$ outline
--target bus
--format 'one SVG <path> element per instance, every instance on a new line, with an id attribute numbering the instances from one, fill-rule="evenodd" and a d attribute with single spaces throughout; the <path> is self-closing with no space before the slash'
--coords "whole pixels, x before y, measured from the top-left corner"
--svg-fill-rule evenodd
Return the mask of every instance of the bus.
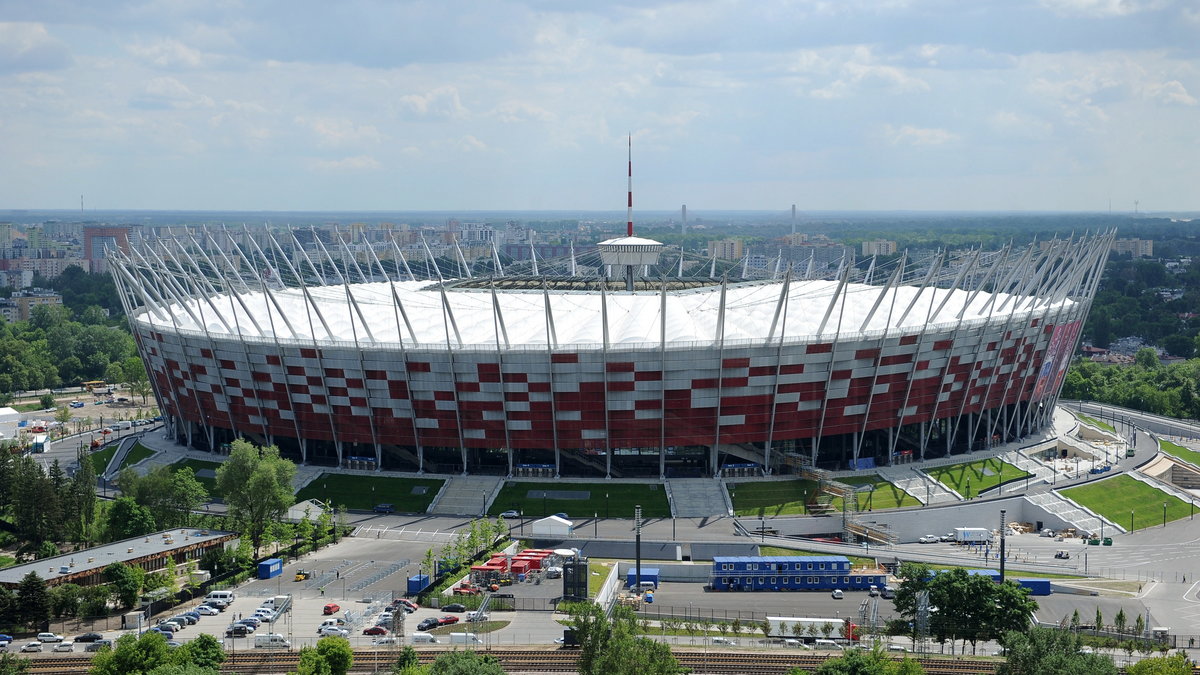
<path id="1" fill-rule="evenodd" d="M 96 381 L 86 381 L 81 383 L 81 386 L 88 391 L 92 391 L 97 388 L 106 388 L 107 386 L 106 382 L 102 380 Z"/>

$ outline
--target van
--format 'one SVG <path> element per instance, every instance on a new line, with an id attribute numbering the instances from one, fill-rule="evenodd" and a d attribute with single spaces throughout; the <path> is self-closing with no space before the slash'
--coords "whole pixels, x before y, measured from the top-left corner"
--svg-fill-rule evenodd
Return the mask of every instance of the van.
<path id="1" fill-rule="evenodd" d="M 232 603 L 235 599 L 235 595 L 232 591 L 224 590 L 219 591 L 211 591 L 205 598 L 205 600 L 216 600 L 223 601 L 227 603 Z"/>
<path id="2" fill-rule="evenodd" d="M 346 625 L 346 620 L 341 617 L 331 617 L 323 620 L 317 629 L 328 627 L 326 626 L 343 627 Z"/>
<path id="3" fill-rule="evenodd" d="M 439 642 L 434 635 L 424 632 L 413 632 L 410 637 L 410 642 L 413 644 L 436 644 Z"/>
<path id="4" fill-rule="evenodd" d="M 873 584 L 869 586 L 868 593 L 869 597 L 875 597 L 879 595 L 879 589 L 877 585 Z"/>
<path id="5" fill-rule="evenodd" d="M 892 587 L 888 585 L 884 585 L 880 590 L 880 597 L 884 599 L 894 599 L 895 595 L 895 591 Z"/>
<path id="6" fill-rule="evenodd" d="M 644 591 L 647 590 L 657 590 L 657 583 L 653 581 L 642 580 L 639 585 L 639 589 Z"/>
<path id="7" fill-rule="evenodd" d="M 813 644 L 816 649 L 823 650 L 834 650 L 841 651 L 842 649 L 841 645 L 834 641 L 829 639 L 816 639 Z"/>
<path id="8" fill-rule="evenodd" d="M 290 643 L 282 634 L 266 634 L 255 636 L 254 645 L 255 648 L 273 649 L 290 649 Z"/>
<path id="9" fill-rule="evenodd" d="M 478 644 L 481 642 L 474 633 L 450 633 L 450 644 Z"/>
<path id="10" fill-rule="evenodd" d="M 116 423 L 116 428 L 119 430 L 127 430 L 132 428 L 132 422 L 128 421 L 120 421 Z"/>

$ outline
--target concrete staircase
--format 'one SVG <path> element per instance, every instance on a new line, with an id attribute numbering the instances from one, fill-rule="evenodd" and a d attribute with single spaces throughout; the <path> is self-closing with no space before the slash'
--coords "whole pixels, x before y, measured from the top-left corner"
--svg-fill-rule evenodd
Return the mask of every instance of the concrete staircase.
<path id="1" fill-rule="evenodd" d="M 693 478 L 689 479 L 671 479 L 667 481 L 672 499 L 674 515 L 681 518 L 698 517 L 717 517 L 727 514 L 728 510 L 723 481 L 706 478 Z"/>
<path id="2" fill-rule="evenodd" d="M 942 484 L 925 474 L 910 467 L 880 467 L 877 473 L 884 479 L 892 483 L 924 504 L 954 503 L 961 500 L 961 496 L 950 490 Z"/>
<path id="3" fill-rule="evenodd" d="M 1038 483 L 1046 482 L 1050 482 L 1053 474 L 1053 470 L 1044 464 L 1027 456 L 1023 453 L 1019 451 L 1014 451 L 998 455 L 998 458 L 1016 467 L 1033 475 L 1029 483 L 1031 486 Z"/>
<path id="4" fill-rule="evenodd" d="M 431 514 L 479 516 L 485 513 L 492 495 L 497 491 L 504 478 L 493 476 L 454 476 L 450 478 L 438 497 L 433 501 L 427 511 Z"/>
<path id="5" fill-rule="evenodd" d="M 1071 524 L 1078 529 L 1093 533 L 1101 531 L 1101 519 L 1090 512 L 1084 510 L 1075 503 L 1063 497 L 1055 491 L 1047 490 L 1043 492 L 1028 494 L 1024 498 L 1031 503 L 1038 506 Z M 1124 531 L 1124 529 L 1109 521 L 1105 520 L 1107 527 L 1114 531 Z"/>

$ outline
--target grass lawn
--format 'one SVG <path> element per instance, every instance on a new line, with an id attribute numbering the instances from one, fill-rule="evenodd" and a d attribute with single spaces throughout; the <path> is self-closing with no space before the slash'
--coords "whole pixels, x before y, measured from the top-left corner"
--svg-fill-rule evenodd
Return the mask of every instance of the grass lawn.
<path id="1" fill-rule="evenodd" d="M 97 452 L 92 453 L 90 456 L 96 474 L 101 475 L 103 474 L 116 451 L 118 446 L 116 444 Z"/>
<path id="2" fill-rule="evenodd" d="M 1107 423 L 1083 414 L 1076 413 L 1077 417 L 1082 421 L 1091 425 L 1110 432 L 1117 433 L 1111 425 Z"/>
<path id="3" fill-rule="evenodd" d="M 919 500 L 893 484 L 876 475 L 838 478 L 838 482 L 856 486 L 865 485 L 875 485 L 874 492 L 861 492 L 857 494 L 859 510 L 863 511 L 894 508 L 908 506 L 920 506 Z M 841 511 L 841 498 L 832 500 L 835 511 Z"/>
<path id="4" fill-rule="evenodd" d="M 16 563 L 16 558 L 10 556 L 0 555 L 0 568 L 10 567 Z"/>
<path id="5" fill-rule="evenodd" d="M 1160 449 L 1164 452 L 1177 458 L 1200 467 L 1200 453 L 1167 440 L 1160 440 Z"/>
<path id="6" fill-rule="evenodd" d="M 670 518 L 670 510 L 664 486 L 658 483 L 637 484 L 633 483 L 568 483 L 507 481 L 490 507 L 489 514 L 493 516 L 510 509 L 520 511 L 530 517 L 541 517 L 561 512 L 575 519 L 590 518 L 594 516 L 633 519 L 634 507 L 640 503 L 644 518 Z M 584 499 L 566 499 L 542 498 L 541 494 L 543 490 L 588 493 Z"/>
<path id="7" fill-rule="evenodd" d="M 140 443 L 136 443 L 127 455 L 122 463 L 120 468 L 124 468 L 138 463 L 154 455 L 156 452 L 148 448 Z"/>
<path id="8" fill-rule="evenodd" d="M 824 553 L 788 548 L 772 546 L 760 546 L 760 556 L 816 556 L 843 555 L 845 554 L 834 554 Z M 874 566 L 876 563 L 874 559 L 865 557 L 857 556 L 845 555 L 850 560 L 853 566 Z"/>
<path id="9" fill-rule="evenodd" d="M 1006 579 L 1031 578 L 1072 579 L 1082 579 L 1089 578 L 1084 576 L 1066 574 L 1043 572 L 1032 572 L 1017 570 L 1010 568 L 1006 570 Z M 932 570 L 944 570 L 955 569 L 959 567 L 970 570 L 973 569 L 985 569 L 976 567 L 945 565 L 929 564 L 928 567 Z"/>
<path id="10" fill-rule="evenodd" d="M 731 499 L 736 515 L 761 516 L 774 516 L 796 514 L 806 514 L 805 500 L 817 489 L 817 482 L 805 479 L 785 481 L 753 482 L 730 484 Z"/>
<path id="11" fill-rule="evenodd" d="M 590 560 L 589 565 L 588 592 L 589 598 L 595 598 L 603 584 L 608 577 L 616 563 L 612 561 L 599 562 Z"/>
<path id="12" fill-rule="evenodd" d="M 946 466 L 927 471 L 928 474 L 936 480 L 952 488 L 965 498 L 971 498 L 978 495 L 983 490 L 995 487 L 1001 483 L 1011 480 L 1024 478 L 1030 474 L 1004 461 L 994 458 Z"/>
<path id="13" fill-rule="evenodd" d="M 177 470 L 186 467 L 188 467 L 198 474 L 201 470 L 208 469 L 214 471 L 221 466 L 221 462 L 215 462 L 192 459 L 188 459 L 171 465 L 172 470 Z M 216 479 L 212 477 L 197 475 L 196 478 L 208 490 L 210 498 L 220 497 L 216 490 Z"/>
<path id="14" fill-rule="evenodd" d="M 16 404 L 9 406 L 20 412 L 29 412 L 40 411 L 45 409 L 38 400 L 33 402 L 27 403 Z"/>
<path id="15" fill-rule="evenodd" d="M 1128 527 L 1132 516 L 1134 530 L 1163 525 L 1164 520 L 1164 503 L 1167 522 L 1189 517 L 1192 509 L 1188 503 L 1151 486 L 1124 475 L 1119 476 L 1078 487 L 1062 490 L 1063 494 L 1123 527 Z"/>
<path id="16" fill-rule="evenodd" d="M 446 626 L 441 626 L 431 629 L 425 632 L 437 635 L 449 635 L 450 633 L 467 632 L 478 634 L 483 633 L 489 633 L 507 627 L 512 621 L 508 621 L 490 620 L 492 621 L 473 622 L 469 623 L 464 621 Z"/>
<path id="17" fill-rule="evenodd" d="M 323 473 L 297 493 L 297 500 L 314 499 L 321 501 L 329 500 L 334 506 L 360 510 L 372 510 L 376 504 L 391 503 L 398 513 L 424 513 L 445 482 L 440 479 L 421 479 L 378 476 L 366 476 Z M 421 492 L 415 488 L 425 488 Z"/>

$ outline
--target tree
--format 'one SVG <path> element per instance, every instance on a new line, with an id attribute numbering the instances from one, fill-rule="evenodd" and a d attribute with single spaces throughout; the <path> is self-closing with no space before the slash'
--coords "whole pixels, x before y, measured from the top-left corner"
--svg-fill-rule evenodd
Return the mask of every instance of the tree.
<path id="1" fill-rule="evenodd" d="M 1191 675 L 1193 670 L 1184 652 L 1177 652 L 1169 656 L 1154 657 L 1141 660 L 1135 664 L 1126 667 L 1127 675 Z"/>
<path id="2" fill-rule="evenodd" d="M 217 671 L 222 663 L 226 660 L 226 654 L 219 640 L 210 634 L 202 633 L 175 650 L 172 655 L 172 659 L 175 663 L 182 664 L 187 663 L 203 668 Z"/>
<path id="3" fill-rule="evenodd" d="M 35 572 L 31 571 L 22 578 L 18 586 L 16 599 L 18 620 L 23 624 L 32 628 L 39 628 L 47 622 L 50 616 L 51 604 L 50 598 L 45 581 Z"/>
<path id="4" fill-rule="evenodd" d="M 348 640 L 343 637 L 327 636 L 321 638 L 317 643 L 316 650 L 329 666 L 332 675 L 345 675 L 353 665 L 353 652 Z"/>
<path id="5" fill-rule="evenodd" d="M 48 393 L 40 396 L 38 400 L 42 409 L 51 409 L 55 407 L 56 401 L 52 393 Z"/>
<path id="6" fill-rule="evenodd" d="M 1147 347 L 1138 350 L 1135 354 L 1134 361 L 1136 365 L 1148 370 L 1153 370 L 1161 367 L 1161 363 L 1158 357 L 1158 352 L 1153 348 Z"/>
<path id="7" fill-rule="evenodd" d="M 48 589 L 50 598 L 52 614 L 57 617 L 74 617 L 78 615 L 82 594 L 82 588 L 76 584 L 70 583 L 63 583 Z"/>
<path id="8" fill-rule="evenodd" d="M 105 579 L 110 583 L 112 592 L 121 607 L 127 609 L 132 607 L 137 601 L 142 588 L 145 574 L 141 568 L 128 565 L 121 562 L 115 562 L 106 567 L 104 573 Z"/>
<path id="9" fill-rule="evenodd" d="M 644 637 L 637 636 L 637 619 L 628 607 L 616 607 L 611 618 L 605 617 L 604 610 L 591 602 L 575 604 L 571 609 L 571 618 L 568 624 L 574 631 L 581 648 L 578 670 L 581 675 L 631 675 L 638 674 L 661 675 L 672 675 L 684 672 L 667 646 Z"/>
<path id="10" fill-rule="evenodd" d="M 31 662 L 29 659 L 5 652 L 6 653 L 0 654 L 0 675 L 24 675 L 29 669 Z"/>
<path id="11" fill-rule="evenodd" d="M 209 668 L 190 663 L 166 663 L 158 666 L 151 670 L 147 671 L 146 675 L 219 675 L 219 670 L 215 668 Z M 178 653 L 178 648 L 174 653 Z"/>
<path id="12" fill-rule="evenodd" d="M 217 492 L 222 495 L 229 506 L 229 516 L 249 538 L 255 552 L 260 548 L 267 523 L 282 517 L 294 501 L 292 483 L 296 469 L 295 464 L 279 456 L 279 450 L 273 445 L 260 449 L 239 438 L 233 442 L 230 456 L 217 471 Z"/>
<path id="13" fill-rule="evenodd" d="M 1140 637 L 1144 636 L 1146 627 L 1144 616 L 1140 613 L 1135 617 L 1134 634 Z"/>
<path id="14" fill-rule="evenodd" d="M 90 675 L 142 675 L 160 667 L 171 663 L 170 652 L 162 633 L 148 631 L 139 636 L 128 634 L 119 637 L 111 650 L 103 649 L 93 657 Z"/>
<path id="15" fill-rule="evenodd" d="M 920 675 L 925 672 L 918 662 L 909 658 L 898 661 L 891 660 L 881 647 L 877 645 L 872 650 L 852 650 L 837 658 L 827 660 L 815 670 L 816 675 Z"/>
<path id="16" fill-rule="evenodd" d="M 108 509 L 105 520 L 105 537 L 108 542 L 137 537 L 153 532 L 157 529 L 153 516 L 147 508 L 139 504 L 132 497 L 120 497 L 112 502 Z"/>
<path id="17" fill-rule="evenodd" d="M 490 655 L 482 655 L 472 650 L 445 652 L 436 658 L 429 668 L 429 675 L 503 675 L 505 672 L 496 658 Z"/>
<path id="18" fill-rule="evenodd" d="M 331 675 L 330 665 L 314 647 L 305 646 L 300 649 L 299 654 L 298 666 L 296 671 L 296 675 Z"/>
<path id="19" fill-rule="evenodd" d="M 406 645 L 401 651 L 399 656 L 393 665 L 392 671 L 394 675 L 407 675 L 420 666 L 419 656 L 415 649 L 410 645 Z"/>
<path id="20" fill-rule="evenodd" d="M 1012 631 L 1006 634 L 1003 641 L 1006 651 L 1006 661 L 997 668 L 998 675 L 1116 675 L 1117 669 L 1110 658 L 1104 655 L 1080 653 L 1081 642 L 1078 635 L 1072 632 L 1040 628 L 1033 628 L 1024 633 Z"/>
<path id="21" fill-rule="evenodd" d="M 1118 633 L 1125 633 L 1127 626 L 1127 618 L 1123 608 L 1120 608 L 1114 619 L 1114 627 Z"/>
<path id="22" fill-rule="evenodd" d="M 1098 631 L 1103 629 L 1103 615 L 1100 607 L 1097 605 L 1094 620 L 1094 629 Z"/>
<path id="23" fill-rule="evenodd" d="M 84 587 L 79 607 L 78 616 L 85 618 L 105 616 L 108 612 L 108 601 L 112 592 L 107 586 L 101 585 Z"/>

